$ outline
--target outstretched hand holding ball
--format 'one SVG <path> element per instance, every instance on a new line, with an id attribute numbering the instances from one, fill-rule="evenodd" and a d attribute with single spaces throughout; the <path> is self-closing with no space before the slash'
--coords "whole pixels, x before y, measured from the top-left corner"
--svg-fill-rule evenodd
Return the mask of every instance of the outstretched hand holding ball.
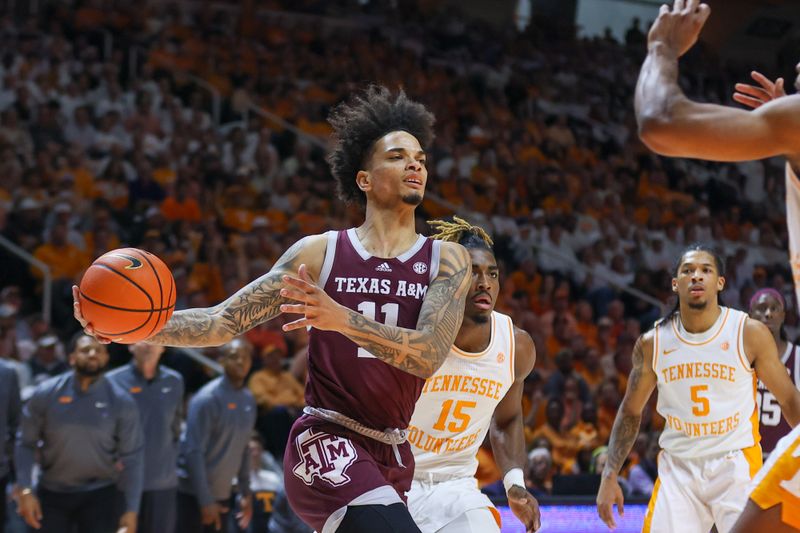
<path id="1" fill-rule="evenodd" d="M 74 315 L 86 332 L 102 342 L 129 344 L 144 340 L 159 332 L 170 318 L 174 309 L 176 298 L 176 289 L 173 277 L 168 267 L 156 256 L 148 252 L 134 248 L 123 248 L 110 251 L 95 260 L 81 279 L 80 287 L 73 287 Z"/>

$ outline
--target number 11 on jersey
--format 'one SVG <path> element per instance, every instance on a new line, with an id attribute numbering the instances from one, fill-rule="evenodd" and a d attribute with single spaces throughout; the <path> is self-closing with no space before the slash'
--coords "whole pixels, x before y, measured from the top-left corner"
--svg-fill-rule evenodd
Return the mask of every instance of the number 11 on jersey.
<path id="1" fill-rule="evenodd" d="M 395 303 L 385 303 L 380 309 L 384 316 L 383 324 L 393 327 L 397 326 L 399 311 L 399 304 Z M 357 308 L 359 312 L 367 318 L 372 320 L 376 320 L 376 302 L 364 301 L 359 304 Z M 357 353 L 358 358 L 377 358 L 364 348 L 359 347 Z"/>

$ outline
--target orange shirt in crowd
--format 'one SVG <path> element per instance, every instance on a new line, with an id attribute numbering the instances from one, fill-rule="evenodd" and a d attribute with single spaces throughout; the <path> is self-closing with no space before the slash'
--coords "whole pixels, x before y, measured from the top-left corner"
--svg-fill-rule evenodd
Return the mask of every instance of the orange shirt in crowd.
<path id="1" fill-rule="evenodd" d="M 201 222 L 202 216 L 200 206 L 194 198 L 185 198 L 181 203 L 174 196 L 169 196 L 163 202 L 161 208 L 161 212 L 168 221 L 172 221 L 183 220 L 189 222 Z"/>
<path id="2" fill-rule="evenodd" d="M 553 462 L 562 473 L 565 467 L 568 467 L 575 458 L 580 448 L 578 439 L 573 435 L 568 432 L 561 432 L 554 430 L 549 424 L 545 424 L 535 429 L 525 428 L 526 442 L 529 446 L 536 438 L 544 437 L 551 443 Z"/>
<path id="3" fill-rule="evenodd" d="M 478 482 L 479 487 L 483 487 L 499 481 L 503 475 L 496 463 L 491 449 L 485 446 L 481 446 L 477 451 L 478 467 L 475 476 Z"/>
<path id="4" fill-rule="evenodd" d="M 36 248 L 34 252 L 34 257 L 45 263 L 50 267 L 51 275 L 54 280 L 63 279 L 74 279 L 85 269 L 89 266 L 90 262 L 88 256 L 77 247 L 68 243 L 62 246 L 55 246 L 49 243 L 45 243 Z M 32 274 L 38 279 L 42 279 L 43 275 L 41 271 L 35 267 L 31 267 Z"/>
<path id="5" fill-rule="evenodd" d="M 251 231 L 254 219 L 257 215 L 248 209 L 242 208 L 231 207 L 225 209 L 223 212 L 223 225 L 229 229 L 233 229 L 245 233 Z"/>
<path id="6" fill-rule="evenodd" d="M 188 280 L 189 292 L 200 291 L 204 292 L 209 302 L 216 303 L 223 301 L 226 297 L 222 276 L 219 268 L 208 264 L 199 262 L 194 264 Z"/>
<path id="7" fill-rule="evenodd" d="M 276 406 L 301 407 L 305 405 L 304 398 L 304 388 L 291 373 L 284 371 L 276 373 L 266 369 L 262 369 L 253 373 L 248 382 L 248 386 L 260 408 L 269 409 Z"/>

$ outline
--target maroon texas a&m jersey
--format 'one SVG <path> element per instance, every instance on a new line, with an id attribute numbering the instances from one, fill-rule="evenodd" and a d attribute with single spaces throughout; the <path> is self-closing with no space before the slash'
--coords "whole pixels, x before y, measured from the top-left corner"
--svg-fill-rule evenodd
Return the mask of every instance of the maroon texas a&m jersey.
<path id="1" fill-rule="evenodd" d="M 429 285 L 438 273 L 441 242 L 420 236 L 409 250 L 395 258 L 379 258 L 371 256 L 360 242 L 354 229 L 329 232 L 325 259 L 320 274 L 319 285 L 337 302 L 381 323 L 412 329 L 416 328 L 420 310 Z M 406 428 L 424 383 L 423 379 L 395 368 L 375 357 L 340 333 L 311 328 L 308 350 L 308 374 L 305 398 L 308 405 L 337 411 L 373 429 Z"/>
<path id="2" fill-rule="evenodd" d="M 757 390 L 757 406 L 759 410 L 759 429 L 761 436 L 761 444 L 763 452 L 768 453 L 774 449 L 778 441 L 791 431 L 791 427 L 783 416 L 780 406 L 775 397 L 759 379 Z M 800 354 L 798 354 L 798 346 L 788 341 L 786 350 L 780 358 L 786 367 L 791 380 L 800 389 Z"/>

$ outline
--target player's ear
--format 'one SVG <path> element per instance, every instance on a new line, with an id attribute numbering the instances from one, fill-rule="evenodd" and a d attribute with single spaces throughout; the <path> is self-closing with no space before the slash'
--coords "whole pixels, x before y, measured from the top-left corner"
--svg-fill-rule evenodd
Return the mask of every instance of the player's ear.
<path id="1" fill-rule="evenodd" d="M 369 172 L 364 170 L 360 170 L 356 176 L 356 183 L 361 191 L 365 192 L 371 189 L 371 177 Z"/>
<path id="2" fill-rule="evenodd" d="M 676 293 L 678 292 L 678 285 L 677 280 L 676 278 L 672 278 L 671 282 L 672 284 L 672 291 Z"/>
<path id="3" fill-rule="evenodd" d="M 724 288 L 726 281 L 725 277 L 724 276 L 720 276 L 718 279 L 718 284 L 717 282 L 718 288 L 718 292 L 721 292 Z"/>

